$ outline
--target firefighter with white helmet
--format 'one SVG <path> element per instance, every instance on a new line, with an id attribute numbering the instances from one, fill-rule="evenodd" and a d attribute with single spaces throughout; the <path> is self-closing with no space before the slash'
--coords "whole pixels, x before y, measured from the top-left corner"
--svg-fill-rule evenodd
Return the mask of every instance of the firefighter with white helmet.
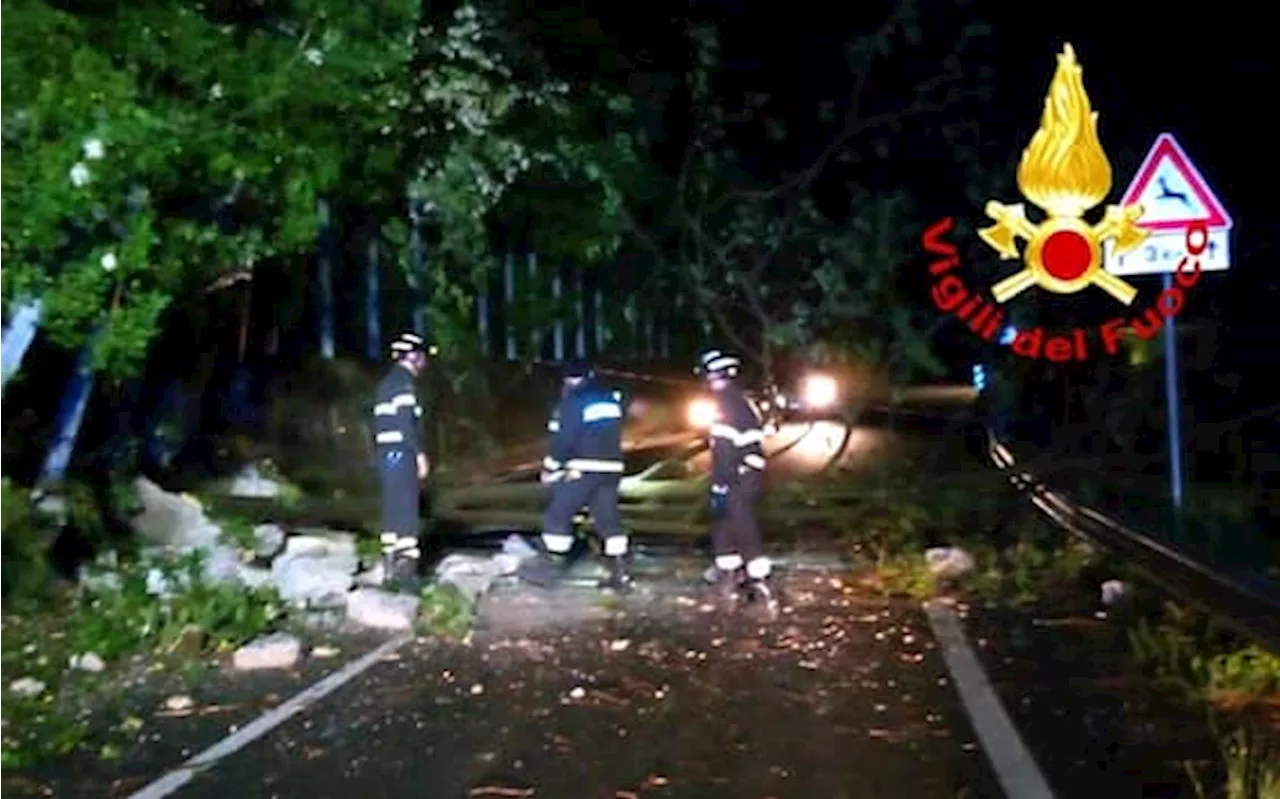
<path id="1" fill-rule="evenodd" d="M 427 366 L 429 349 L 420 336 L 404 332 L 390 346 L 393 364 L 377 387 L 373 415 L 373 427 L 377 469 L 381 492 L 381 540 L 385 580 L 415 579 L 421 564 L 420 533 L 420 482 L 428 477 L 430 466 L 419 428 L 423 410 L 416 393 L 415 382 Z"/>
<path id="2" fill-rule="evenodd" d="M 712 461 L 712 476 L 709 499 L 712 522 L 711 538 L 714 551 L 714 570 L 710 575 L 720 597 L 732 602 L 742 597 L 759 600 L 772 611 L 777 607 L 775 593 L 769 582 L 773 566 L 765 551 L 755 506 L 762 489 L 766 463 L 763 446 L 765 435 L 760 416 L 736 382 L 742 362 L 735 356 L 714 348 L 702 354 L 695 372 L 701 374 L 711 388 L 718 414 L 710 429 Z"/>
<path id="3" fill-rule="evenodd" d="M 521 567 L 520 576 L 528 582 L 545 587 L 555 585 L 564 573 L 575 542 L 574 519 L 583 507 L 589 508 L 596 533 L 602 540 L 603 552 L 610 565 L 609 587 L 620 591 L 625 589 L 629 581 L 626 564 L 630 539 L 623 530 L 619 506 L 619 486 L 624 467 L 622 444 L 624 413 L 621 395 L 598 384 L 589 365 L 575 359 L 562 368 L 562 396 L 547 426 L 551 435 L 549 451 L 543 462 L 542 482 L 551 486 L 551 497 L 543 517 L 541 540 L 544 552 Z"/>

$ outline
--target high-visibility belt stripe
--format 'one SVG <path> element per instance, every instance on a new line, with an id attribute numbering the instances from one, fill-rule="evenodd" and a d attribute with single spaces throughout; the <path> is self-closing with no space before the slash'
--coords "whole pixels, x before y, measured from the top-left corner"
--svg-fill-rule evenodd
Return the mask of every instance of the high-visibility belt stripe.
<path id="1" fill-rule="evenodd" d="M 404 439 L 404 434 L 400 431 L 384 431 L 375 434 L 375 443 L 382 444 L 403 443 Z"/>
<path id="2" fill-rule="evenodd" d="M 706 371 L 711 372 L 719 371 L 730 367 L 739 365 L 740 361 L 736 358 L 732 356 L 721 356 L 708 361 L 704 367 Z"/>
<path id="3" fill-rule="evenodd" d="M 621 406 L 616 402 L 596 402 L 588 405 L 582 410 L 582 419 L 584 423 L 592 423 L 598 421 L 613 419 L 620 419 L 624 416 Z"/>
<path id="4" fill-rule="evenodd" d="M 540 536 L 547 551 L 556 554 L 564 554 L 571 550 L 575 540 L 573 535 L 556 533 L 544 533 Z"/>
<path id="5" fill-rule="evenodd" d="M 394 416 L 403 408 L 410 408 L 414 410 L 416 415 L 421 415 L 421 409 L 414 395 L 408 392 L 394 396 L 391 400 L 375 404 L 374 410 L 374 414 L 380 416 Z"/>
<path id="6" fill-rule="evenodd" d="M 751 444 L 763 442 L 765 437 L 763 429 L 759 428 L 752 428 L 745 430 L 739 430 L 729 425 L 721 423 L 714 423 L 710 429 L 710 436 L 726 439 L 738 447 L 747 446 Z"/>
<path id="7" fill-rule="evenodd" d="M 710 428 L 709 432 L 712 437 L 724 438 L 731 441 L 735 441 L 740 432 L 737 429 L 722 423 L 713 423 Z"/>
<path id="8" fill-rule="evenodd" d="M 548 471 L 556 471 L 561 469 L 563 465 L 561 462 L 549 456 L 545 456 L 542 462 L 543 468 Z"/>
<path id="9" fill-rule="evenodd" d="M 418 541 L 415 537 L 401 536 L 396 536 L 394 541 L 386 540 L 385 535 L 382 544 L 382 550 L 384 554 L 392 554 L 414 552 L 418 551 Z"/>
<path id="10" fill-rule="evenodd" d="M 593 459 L 571 459 L 564 465 L 570 470 L 593 473 L 622 473 L 625 465 L 620 461 Z"/>

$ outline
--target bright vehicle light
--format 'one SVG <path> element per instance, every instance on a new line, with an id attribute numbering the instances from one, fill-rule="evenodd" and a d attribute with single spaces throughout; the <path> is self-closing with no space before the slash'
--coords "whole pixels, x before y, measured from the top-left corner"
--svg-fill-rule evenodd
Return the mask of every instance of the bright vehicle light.
<path id="1" fill-rule="evenodd" d="M 714 401 L 708 398 L 700 397 L 689 403 L 687 414 L 687 419 L 690 425 L 697 428 L 709 428 L 718 417 L 718 410 Z"/>
<path id="2" fill-rule="evenodd" d="M 802 389 L 802 394 L 805 404 L 811 407 L 827 407 L 832 405 L 836 402 L 838 395 L 838 385 L 834 379 L 826 375 L 811 375 L 805 379 Z"/>

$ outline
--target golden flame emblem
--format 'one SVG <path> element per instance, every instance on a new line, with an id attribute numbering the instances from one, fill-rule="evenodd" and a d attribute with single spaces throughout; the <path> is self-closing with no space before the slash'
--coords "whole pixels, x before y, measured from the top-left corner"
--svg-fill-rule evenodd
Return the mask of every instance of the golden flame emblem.
<path id="1" fill-rule="evenodd" d="M 1149 233 L 1135 224 L 1142 214 L 1141 206 L 1108 206 L 1100 223 L 1092 226 L 1081 217 L 1103 201 L 1112 187 L 1112 170 L 1097 133 L 1098 114 L 1093 111 L 1083 85 L 1082 70 L 1069 43 L 1057 58 L 1057 68 L 1047 94 L 1040 126 L 1024 151 L 1016 174 L 1020 193 L 1047 214 L 1047 219 L 1036 225 L 1028 220 L 1023 204 L 1006 205 L 990 200 L 984 211 L 997 224 L 979 231 L 981 238 L 1005 260 L 1019 257 L 1016 239 L 1025 239 L 1024 269 L 992 286 L 992 295 L 1001 304 L 1034 285 L 1061 294 L 1074 293 L 1094 284 L 1122 303 L 1129 306 L 1138 292 L 1130 284 L 1102 269 L 1102 241 L 1114 237 L 1116 253 L 1123 254 L 1139 246 Z"/>

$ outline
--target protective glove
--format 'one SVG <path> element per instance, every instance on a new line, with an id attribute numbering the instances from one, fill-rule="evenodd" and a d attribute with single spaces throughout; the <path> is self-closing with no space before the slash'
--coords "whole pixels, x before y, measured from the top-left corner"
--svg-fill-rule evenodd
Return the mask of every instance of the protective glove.
<path id="1" fill-rule="evenodd" d="M 723 485 L 713 485 L 709 493 L 708 500 L 708 504 L 710 515 L 713 520 L 717 520 L 723 517 L 727 509 L 728 491 L 728 487 Z"/>

